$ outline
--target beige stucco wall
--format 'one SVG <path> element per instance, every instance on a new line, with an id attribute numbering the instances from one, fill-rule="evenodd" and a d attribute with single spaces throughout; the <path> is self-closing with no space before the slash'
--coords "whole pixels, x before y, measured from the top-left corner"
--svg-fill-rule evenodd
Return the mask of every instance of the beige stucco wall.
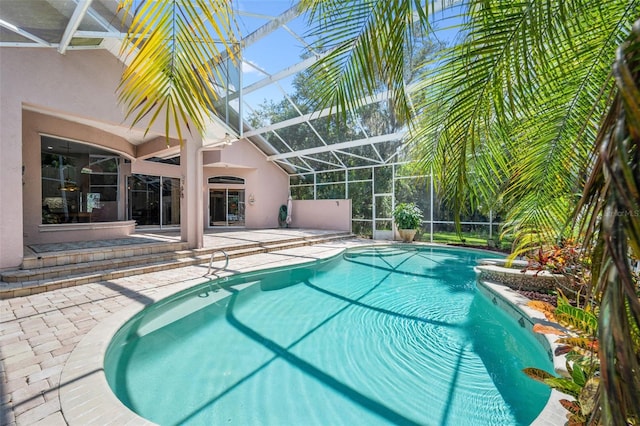
<path id="1" fill-rule="evenodd" d="M 216 176 L 233 176 L 245 179 L 245 198 L 246 204 L 245 217 L 245 228 L 274 228 L 278 226 L 278 213 L 281 205 L 286 204 L 288 196 L 289 180 L 288 176 L 281 168 L 266 160 L 266 156 L 247 140 L 241 140 L 218 151 L 204 152 L 205 164 L 203 176 L 206 190 L 204 197 L 205 202 L 203 215 L 205 219 L 204 227 L 208 227 L 208 214 L 209 210 L 208 201 L 208 178 Z M 255 200 L 254 204 L 249 204 L 248 199 L 252 194 Z M 207 164 L 214 164 L 214 166 L 207 166 Z"/>
<path id="2" fill-rule="evenodd" d="M 279 206 L 286 203 L 288 192 L 288 177 L 282 169 L 266 160 L 266 156 L 247 141 L 239 141 L 221 150 L 214 167 L 204 167 L 204 173 L 199 176 L 197 167 L 201 155 L 202 137 L 184 131 L 186 139 L 181 145 L 171 140 L 171 152 L 181 152 L 181 166 L 151 164 L 136 159 L 155 155 L 156 150 L 167 150 L 166 143 L 163 122 L 156 123 L 150 131 L 151 141 L 139 146 L 121 132 L 128 127 L 122 109 L 118 104 L 116 91 L 123 66 L 116 57 L 103 50 L 69 51 L 63 56 L 53 49 L 0 48 L 0 183 L 0 270 L 20 267 L 24 244 L 43 242 L 68 241 L 124 235 L 132 231 L 130 225 L 111 228 L 99 225 L 88 226 L 71 232 L 59 231 L 50 226 L 45 234 L 41 221 L 40 133 L 101 146 L 132 159 L 130 172 L 181 178 L 182 189 L 181 210 L 181 234 L 191 247 L 196 247 L 208 214 L 208 197 L 207 178 L 216 175 L 231 175 L 246 178 L 246 196 L 254 195 L 255 203 L 246 207 L 246 228 L 276 227 Z M 199 220 L 201 213 L 205 221 Z"/>
<path id="3" fill-rule="evenodd" d="M 41 225 L 41 208 L 42 204 L 41 181 L 41 138 L 42 134 L 80 141 L 104 148 L 128 158 L 132 158 L 135 147 L 122 138 L 89 126 L 71 122 L 47 115 L 25 110 L 22 116 L 23 139 L 22 156 L 25 176 L 22 188 L 23 228 L 24 244 L 75 241 L 87 236 L 82 233 L 91 232 L 91 238 L 114 238 L 128 235 L 132 230 L 131 226 L 109 226 L 105 224 L 78 224 L 73 232 L 70 227 L 60 226 Z M 125 179 L 121 179 L 120 194 L 126 194 Z M 126 215 L 122 207 L 119 216 L 122 221 Z"/>
<path id="4" fill-rule="evenodd" d="M 145 161 L 141 160 L 134 160 L 131 164 L 131 174 L 142 174 L 175 178 L 182 178 L 182 170 L 181 166 L 156 162 Z"/>
<path id="5" fill-rule="evenodd" d="M 41 207 L 42 203 L 41 186 L 41 149 L 40 142 L 42 134 L 78 141 L 106 149 L 132 160 L 131 164 L 124 165 L 121 171 L 120 192 L 124 198 L 127 194 L 125 177 L 133 173 L 181 178 L 182 171 L 180 166 L 133 159 L 136 147 L 123 138 L 95 128 L 32 111 L 23 110 L 23 145 L 22 150 L 25 175 L 23 190 L 24 244 L 31 244 L 73 241 L 88 239 L 104 239 L 122 237 L 130 234 L 134 229 L 132 224 L 110 225 L 105 223 L 83 224 L 76 224 L 73 230 L 68 226 L 41 225 Z M 126 217 L 123 202 L 120 206 L 119 219 L 123 221 Z"/>
<path id="6" fill-rule="evenodd" d="M 69 51 L 63 56 L 53 49 L 0 48 L 0 179 L 0 262 L 0 269 L 16 268 L 21 264 L 23 253 L 23 241 L 38 241 L 79 239 L 78 233 L 51 232 L 45 237 L 36 235 L 35 217 L 41 215 L 39 157 L 40 144 L 39 132 L 103 146 L 129 157 L 135 155 L 136 148 L 126 140 L 99 128 L 128 129 L 122 109 L 118 104 L 116 90 L 123 67 L 119 60 L 108 52 L 100 50 L 84 51 Z M 184 158 L 183 164 L 195 164 L 196 149 L 201 143 L 200 135 L 189 135 L 184 145 L 193 159 Z M 97 230 L 88 231 L 96 238 L 103 238 L 111 232 L 118 234 L 129 231 L 115 229 L 111 231 Z M 185 199 L 195 197 L 197 184 L 193 178 L 185 193 Z M 149 133 L 156 136 L 164 133 L 163 123 L 156 123 Z M 194 226 L 194 221 L 189 222 L 189 213 L 185 212 L 185 227 Z M 24 165 L 24 179 L 21 173 Z"/>
<path id="7" fill-rule="evenodd" d="M 292 221 L 290 226 L 294 228 L 302 228 L 332 230 L 346 231 L 351 232 L 352 220 L 352 208 L 351 199 L 333 199 L 331 200 L 293 200 L 292 207 Z"/>
<path id="8" fill-rule="evenodd" d="M 23 109 L 25 105 L 47 111 L 58 112 L 80 117 L 97 116 L 114 123 L 120 123 L 124 119 L 120 110 L 116 105 L 115 89 L 121 68 L 116 58 L 106 52 L 70 52 L 62 56 L 52 49 L 0 48 L 0 62 L 2 66 L 0 73 L 0 154 L 2 165 L 0 169 L 0 201 L 0 268 L 17 267 L 21 262 L 23 251 L 23 234 L 33 232 L 32 224 L 23 222 L 23 189 L 22 181 L 39 184 L 37 177 L 32 175 L 33 158 L 23 158 Z M 32 197 L 32 193 L 24 202 L 31 210 Z M 26 146 L 28 155 L 33 147 Z M 21 172 L 24 164 L 25 170 L 24 179 Z M 34 130 L 27 127 L 27 133 Z M 33 213 L 28 209 L 27 215 Z"/>

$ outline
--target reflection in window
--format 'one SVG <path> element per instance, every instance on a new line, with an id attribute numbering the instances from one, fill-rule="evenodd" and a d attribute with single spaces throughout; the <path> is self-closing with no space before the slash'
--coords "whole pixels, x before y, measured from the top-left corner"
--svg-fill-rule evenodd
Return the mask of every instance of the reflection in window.
<path id="1" fill-rule="evenodd" d="M 119 190 L 120 172 L 120 156 L 87 145 L 44 136 L 41 141 L 42 203 L 42 224 L 52 224 L 118 221 L 119 217 L 120 194 Z"/>
<path id="2" fill-rule="evenodd" d="M 128 216 L 130 220 L 136 221 L 136 226 L 141 227 L 167 227 L 180 225 L 180 179 L 176 178 L 135 174 L 130 177 L 128 185 L 129 191 L 129 209 Z"/>
<path id="3" fill-rule="evenodd" d="M 210 226 L 245 226 L 245 191 L 240 189 L 237 190 L 225 188 L 226 189 L 210 189 L 210 217 L 209 222 Z"/>

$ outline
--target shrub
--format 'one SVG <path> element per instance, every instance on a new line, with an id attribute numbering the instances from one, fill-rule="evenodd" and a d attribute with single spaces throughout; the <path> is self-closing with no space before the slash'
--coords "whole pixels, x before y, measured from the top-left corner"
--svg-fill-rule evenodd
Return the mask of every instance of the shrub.
<path id="1" fill-rule="evenodd" d="M 420 227 L 423 217 L 422 211 L 413 203 L 400 203 L 395 208 L 393 212 L 393 218 L 398 229 L 416 229 Z"/>

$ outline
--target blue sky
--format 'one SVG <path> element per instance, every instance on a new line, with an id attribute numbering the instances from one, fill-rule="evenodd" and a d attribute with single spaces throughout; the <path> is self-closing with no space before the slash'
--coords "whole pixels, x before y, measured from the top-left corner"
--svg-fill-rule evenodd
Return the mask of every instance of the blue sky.
<path id="1" fill-rule="evenodd" d="M 273 74 L 299 62 L 304 50 L 304 45 L 285 29 L 281 28 L 247 48 L 244 53 L 244 59 L 269 73 Z M 235 5 L 238 9 L 264 15 L 268 17 L 276 17 L 291 7 L 297 2 L 292 0 L 234 0 Z M 439 27 L 438 37 L 445 40 L 452 40 L 457 33 L 457 29 L 446 29 L 460 23 L 460 18 L 450 18 L 460 14 L 460 7 L 455 7 L 446 13 L 437 12 L 433 15 L 438 29 Z M 245 101 L 256 107 L 266 99 L 280 101 L 284 96 L 275 85 L 270 85 L 253 93 L 245 95 Z M 244 37 L 257 28 L 267 23 L 267 19 L 239 16 L 238 23 Z M 245 86 L 265 78 L 265 75 L 245 65 L 243 76 Z M 294 32 L 303 37 L 306 29 L 306 21 L 304 17 L 299 17 L 286 25 Z M 293 76 L 279 82 L 286 92 L 290 92 Z"/>
<path id="2" fill-rule="evenodd" d="M 304 50 L 303 44 L 283 28 L 279 29 L 250 46 L 244 51 L 244 59 L 254 64 L 268 73 L 273 74 L 299 62 Z M 245 10 L 271 17 L 276 17 L 292 7 L 295 2 L 288 0 L 274 0 L 270 1 L 256 0 L 237 0 L 239 10 Z M 284 96 L 275 86 L 271 85 L 252 94 L 248 94 L 246 98 L 251 104 L 256 105 L 262 103 L 264 99 L 272 99 L 278 101 Z M 237 20 L 244 37 L 254 30 L 268 22 L 264 19 L 241 16 Z M 244 66 L 244 87 L 267 76 L 251 68 Z M 286 24 L 292 31 L 302 36 L 305 32 L 306 22 L 302 16 Z M 285 81 L 279 81 L 288 93 L 291 89 L 291 77 Z"/>

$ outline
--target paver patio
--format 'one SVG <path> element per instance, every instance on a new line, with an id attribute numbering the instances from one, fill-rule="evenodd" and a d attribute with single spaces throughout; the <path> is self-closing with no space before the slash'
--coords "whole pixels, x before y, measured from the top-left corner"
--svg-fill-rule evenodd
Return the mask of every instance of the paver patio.
<path id="1" fill-rule="evenodd" d="M 0 425 L 45 425 L 50 426 L 74 424 L 61 410 L 60 389 L 73 383 L 61 383 L 61 372 L 71 353 L 87 333 L 107 318 L 132 305 L 147 305 L 160 298 L 182 290 L 205 280 L 208 265 L 199 265 L 89 284 L 0 301 L 0 370 L 1 404 Z M 238 272 L 305 262 L 330 256 L 347 247 L 365 243 L 371 244 L 371 241 L 347 240 L 254 255 L 230 260 L 228 271 Z"/>

